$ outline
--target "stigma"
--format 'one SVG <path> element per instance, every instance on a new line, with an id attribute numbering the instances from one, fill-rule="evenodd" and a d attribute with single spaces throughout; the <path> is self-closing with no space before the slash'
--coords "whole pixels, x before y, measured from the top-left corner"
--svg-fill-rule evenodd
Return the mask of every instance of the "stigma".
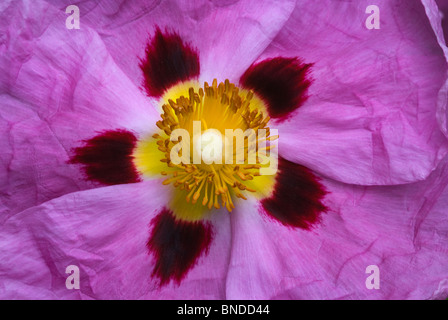
<path id="1" fill-rule="evenodd" d="M 225 153 L 225 146 L 226 144 L 224 139 L 228 140 L 221 134 L 219 130 L 215 129 L 208 129 L 195 137 L 193 140 L 193 148 L 196 153 L 201 159 L 204 163 L 209 165 L 214 163 L 221 164 Z"/>

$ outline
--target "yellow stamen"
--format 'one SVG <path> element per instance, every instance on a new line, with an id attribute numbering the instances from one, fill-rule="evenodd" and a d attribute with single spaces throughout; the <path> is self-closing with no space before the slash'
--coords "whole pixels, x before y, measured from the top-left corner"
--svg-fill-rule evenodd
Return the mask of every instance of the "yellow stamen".
<path id="1" fill-rule="evenodd" d="M 166 167 L 159 173 L 165 178 L 163 185 L 172 185 L 184 194 L 183 199 L 191 206 L 195 206 L 200 198 L 199 204 L 209 209 L 220 209 L 219 198 L 224 207 L 230 212 L 235 206 L 232 197 L 246 200 L 245 192 L 256 192 L 251 181 L 259 179 L 261 166 L 259 151 L 267 152 L 274 146 L 265 142 L 277 140 L 278 136 L 270 136 L 270 130 L 267 126 L 270 119 L 267 113 L 263 102 L 251 91 L 241 90 L 227 80 L 223 83 L 219 83 L 214 79 L 211 86 L 206 81 L 203 88 L 199 88 L 191 82 L 188 87 L 172 89 L 164 98 L 165 102 L 161 108 L 161 118 L 156 124 L 160 132 L 152 135 L 156 149 L 165 156 L 159 161 Z M 212 129 L 219 131 L 222 137 L 226 137 L 226 129 L 234 130 L 241 129 L 243 133 L 248 129 L 254 129 L 256 145 L 252 145 L 248 136 L 244 136 L 244 143 L 237 147 L 234 142 L 231 157 L 233 163 L 227 164 L 223 151 L 221 164 L 215 162 L 207 164 L 203 161 L 197 164 L 193 164 L 193 136 L 194 121 L 199 121 L 202 132 Z M 182 141 L 180 136 L 177 142 L 169 140 L 171 133 L 177 129 L 186 129 L 190 135 L 190 163 L 172 163 L 171 154 L 172 148 Z M 142 151 L 136 150 L 137 169 L 146 165 Z M 256 163 L 248 163 L 249 154 L 255 154 Z M 236 165 L 236 159 L 240 159 L 240 155 L 244 155 L 244 163 Z M 258 129 L 264 129 L 265 134 L 258 136 Z M 260 142 L 264 142 L 264 147 L 257 148 Z M 144 146 L 148 149 L 148 142 Z"/>

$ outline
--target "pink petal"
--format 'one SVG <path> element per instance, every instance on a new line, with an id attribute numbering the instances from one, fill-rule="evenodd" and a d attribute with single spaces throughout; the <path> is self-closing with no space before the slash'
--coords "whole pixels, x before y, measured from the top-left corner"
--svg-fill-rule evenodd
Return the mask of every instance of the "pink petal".
<path id="1" fill-rule="evenodd" d="M 180 285 L 172 283 L 162 288 L 158 287 L 157 280 L 150 276 L 156 260 L 148 253 L 146 245 L 150 232 L 150 222 L 167 201 L 165 190 L 159 181 L 135 184 L 119 185 L 88 190 L 69 194 L 24 211 L 10 218 L 1 229 L 0 236 L 0 250 L 2 258 L 0 262 L 0 272 L 3 276 L 0 287 L 0 298 L 5 299 L 135 299 L 162 299 L 166 298 L 189 299 L 195 298 L 208 299 L 223 298 L 225 283 L 225 271 L 227 267 L 230 235 L 228 216 L 224 215 L 218 216 L 211 222 L 221 227 L 216 230 L 215 238 L 206 257 L 199 259 L 196 266 L 190 271 Z M 66 285 L 66 267 L 74 264 L 80 268 L 80 289 L 67 290 Z"/>
<path id="2" fill-rule="evenodd" d="M 448 2 L 438 1 L 439 8 L 433 0 L 422 0 L 423 5 L 425 6 L 425 10 L 438 41 L 439 44 L 444 53 L 445 58 L 448 62 L 448 49 L 446 45 L 446 40 L 448 36 Z M 448 136 L 448 111 L 447 107 L 448 101 L 448 76 L 438 94 L 438 100 L 437 119 L 441 129 L 447 138 Z"/>
<path id="3" fill-rule="evenodd" d="M 257 0 L 224 2 L 220 1 L 141 1 L 119 2 L 115 0 L 110 0 L 97 3 L 85 2 L 78 3 L 82 17 L 82 23 L 95 29 L 101 36 L 109 51 L 122 69 L 136 85 L 140 85 L 142 77 L 138 64 L 138 58 L 143 56 L 149 35 L 153 33 L 154 26 L 158 25 L 163 29 L 167 27 L 180 34 L 182 39 L 198 49 L 202 74 L 201 81 L 210 81 L 216 78 L 223 80 L 227 78 L 237 81 L 242 74 L 268 45 L 289 17 L 294 6 L 294 1 L 265 1 Z M 63 11 L 67 5 L 66 1 L 57 1 L 55 5 Z M 228 54 L 230 49 L 233 54 Z"/>
<path id="4" fill-rule="evenodd" d="M 289 18 L 294 7 L 294 1 L 266 1 L 254 0 L 233 2 L 226 6 L 220 6 L 221 1 L 216 0 L 209 14 L 198 26 L 198 31 L 201 35 L 201 40 L 198 46 L 201 57 L 202 80 L 209 81 L 214 78 L 227 79 L 237 82 L 239 78 L 271 42 Z"/>
<path id="5" fill-rule="evenodd" d="M 445 0 L 436 0 L 435 2 L 438 7 L 439 11 L 443 14 L 441 26 L 443 29 L 444 36 L 445 42 L 446 44 L 448 37 L 448 2 Z M 432 0 L 422 0 L 422 3 L 426 6 L 424 7 L 428 8 L 428 6 L 434 7 L 434 1 Z"/>
<path id="6" fill-rule="evenodd" d="M 254 210 L 255 201 L 246 202 L 232 214 L 232 250 L 227 281 L 227 298 L 232 299 L 424 299 L 448 297 L 448 254 L 448 221 L 446 217 L 446 208 L 448 204 L 448 162 L 446 161 L 425 181 L 404 186 L 364 187 L 343 184 L 329 180 L 322 181 L 329 190 L 325 203 L 330 209 L 323 217 L 321 225 L 311 231 L 291 229 L 272 223 Z M 368 290 L 366 286 L 366 268 L 370 265 L 377 265 L 380 271 L 380 288 Z"/>
<path id="7" fill-rule="evenodd" d="M 117 67 L 99 36 L 86 25 L 78 30 L 65 29 L 66 14 L 55 9 L 44 2 L 35 1 L 31 11 L 25 2 L 13 1 L 0 12 L 0 33 L 5 35 L 2 39 L 2 53 L 0 57 L 0 90 L 2 94 L 2 107 L 0 111 L 1 152 L 0 176 L 3 182 L 0 188 L 1 200 L 3 206 L 0 221 L 8 215 L 69 192 L 92 187 L 84 182 L 77 168 L 67 165 L 68 152 L 82 140 L 92 137 L 97 131 L 119 128 L 128 128 L 137 132 L 151 131 L 157 115 L 152 106 L 138 88 Z"/>
<path id="8" fill-rule="evenodd" d="M 311 76 L 314 80 L 308 91 L 309 98 L 289 122 L 270 125 L 278 127 L 280 136 L 279 153 L 289 160 L 297 162 L 328 177 L 349 183 L 374 185 L 379 184 L 397 184 L 421 180 L 428 176 L 447 152 L 447 140 L 439 129 L 436 119 L 437 94 L 446 79 L 447 67 L 444 57 L 421 3 L 414 1 L 387 1 L 380 5 L 380 29 L 369 30 L 364 26 L 368 15 L 363 12 L 370 3 L 324 1 L 314 4 L 298 2 L 295 10 L 288 22 L 259 60 L 280 56 L 296 56 L 313 65 Z"/>

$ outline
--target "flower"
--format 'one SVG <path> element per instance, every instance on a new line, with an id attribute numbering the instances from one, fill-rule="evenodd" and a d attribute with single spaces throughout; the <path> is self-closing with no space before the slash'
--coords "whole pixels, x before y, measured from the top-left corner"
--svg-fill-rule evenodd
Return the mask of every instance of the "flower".
<path id="1" fill-rule="evenodd" d="M 246 1 L 222 5 L 208 2 L 145 4 L 137 2 L 114 8 L 114 2 L 104 2 L 94 8 L 81 7 L 81 30 L 65 30 L 65 13 L 44 2 L 35 2 L 31 11 L 23 2 L 6 3 L 1 14 L 1 57 L 2 131 L 8 139 L 3 139 L 2 229 L 0 235 L 2 285 L 0 295 L 6 298 L 253 298 L 257 299 L 338 298 L 445 298 L 447 294 L 447 226 L 444 209 L 447 201 L 447 140 L 436 120 L 437 96 L 446 79 L 446 62 L 432 13 L 438 10 L 433 2 L 396 1 L 381 5 L 381 30 L 368 30 L 363 26 L 365 11 L 349 3 L 307 4 L 293 1 L 273 2 Z M 153 140 L 162 150 L 153 150 L 163 157 L 167 150 L 161 134 L 152 138 L 157 126 L 167 129 L 169 115 L 183 103 L 169 104 L 163 95 L 178 98 L 192 88 L 192 104 L 203 83 L 217 78 L 224 83 L 202 88 L 216 96 L 234 92 L 231 83 L 252 90 L 257 104 L 271 115 L 268 126 L 279 129 L 279 172 L 272 178 L 241 172 L 254 178 L 243 188 L 255 190 L 260 198 L 248 197 L 231 206 L 223 183 L 202 181 L 218 189 L 230 214 L 223 208 L 204 212 L 189 209 L 194 195 L 186 202 L 184 190 L 163 185 L 159 179 L 148 180 L 154 157 L 145 157 Z M 68 265 L 79 265 L 81 290 L 67 290 L 65 270 Z M 376 264 L 381 272 L 381 289 L 367 290 L 365 269 Z M 184 70 L 174 73 L 158 61 L 162 57 L 168 61 L 179 57 Z M 188 84 L 181 95 L 172 89 L 197 78 L 198 84 Z M 160 96 L 165 105 L 163 122 L 155 107 L 161 107 Z M 144 88 L 149 98 L 140 91 L 142 69 L 145 76 Z M 148 42 L 147 30 L 153 32 L 144 58 L 140 61 Z M 169 174 L 170 167 L 161 162 L 157 165 Z M 223 111 L 204 120 L 219 119 Z"/>

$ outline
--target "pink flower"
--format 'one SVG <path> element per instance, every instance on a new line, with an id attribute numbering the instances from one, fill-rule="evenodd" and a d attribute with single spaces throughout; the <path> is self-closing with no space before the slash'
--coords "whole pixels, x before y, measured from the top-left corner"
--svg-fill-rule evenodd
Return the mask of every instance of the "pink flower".
<path id="1" fill-rule="evenodd" d="M 447 59 L 439 12 L 434 1 L 390 1 L 381 4 L 381 29 L 368 30 L 365 25 L 367 3 L 310 2 L 165 2 L 154 4 L 137 1 L 117 5 L 115 1 L 80 4 L 81 29 L 65 29 L 65 1 L 23 3 L 18 1 L 0 6 L 0 73 L 2 149 L 1 166 L 0 298 L 169 299 L 436 299 L 448 296 L 448 222 L 445 209 L 448 204 L 446 101 Z M 273 176 L 258 176 L 259 167 L 231 165 L 231 170 L 181 165 L 176 170 L 169 166 L 171 145 L 166 139 L 174 128 L 188 126 L 193 118 L 209 128 L 228 126 L 278 129 L 279 171 Z M 72 264 L 80 268 L 80 290 L 66 288 L 66 268 Z M 368 289 L 366 268 L 373 265 L 380 269 L 380 289 Z"/>

